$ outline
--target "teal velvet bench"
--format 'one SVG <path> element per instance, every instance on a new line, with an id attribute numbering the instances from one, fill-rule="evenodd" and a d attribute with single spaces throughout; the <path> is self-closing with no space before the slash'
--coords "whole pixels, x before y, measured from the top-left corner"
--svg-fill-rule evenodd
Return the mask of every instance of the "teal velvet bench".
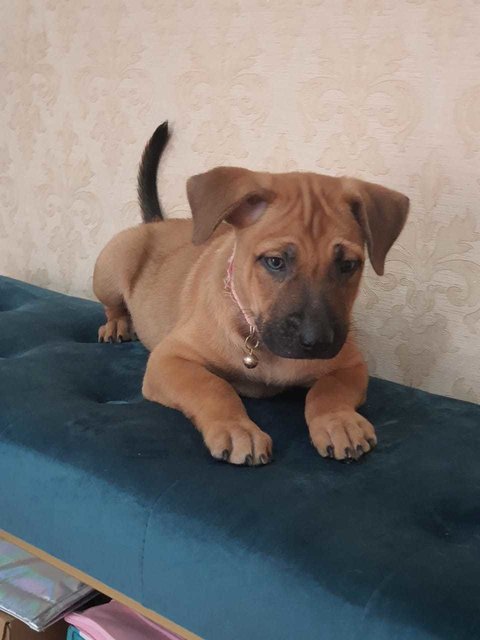
<path id="1" fill-rule="evenodd" d="M 0 528 L 4 535 L 79 572 L 97 586 L 148 609 L 147 615 L 164 617 L 206 640 L 314 640 L 471 639 L 480 637 L 480 407 L 372 378 L 363 414 L 377 426 L 379 447 L 361 463 L 348 465 L 321 459 L 309 442 L 303 416 L 303 391 L 293 391 L 271 400 L 247 401 L 248 412 L 275 440 L 275 463 L 261 468 L 238 468 L 211 460 L 197 432 L 181 414 L 143 400 L 140 390 L 147 354 L 139 343 L 112 345 L 95 342 L 103 310 L 95 303 L 54 293 L 3 277 L 0 282 Z"/>

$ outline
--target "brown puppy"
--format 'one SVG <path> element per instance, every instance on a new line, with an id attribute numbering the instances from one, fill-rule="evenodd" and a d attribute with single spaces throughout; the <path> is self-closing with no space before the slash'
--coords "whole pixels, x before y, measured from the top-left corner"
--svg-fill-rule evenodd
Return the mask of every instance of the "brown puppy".
<path id="1" fill-rule="evenodd" d="M 405 223 L 410 202 L 406 196 L 381 186 L 349 178 L 337 178 L 309 173 L 270 174 L 223 166 L 188 179 L 187 192 L 194 220 L 160 220 L 162 215 L 156 190 L 156 169 L 168 136 L 166 123 L 159 127 L 145 149 L 139 174 L 139 195 L 145 221 L 156 220 L 117 234 L 100 254 L 94 272 L 94 291 L 105 307 L 107 323 L 99 329 L 99 340 L 118 341 L 131 339 L 133 328 L 151 353 L 143 384 L 145 398 L 179 409 L 195 423 L 212 455 L 235 464 L 266 464 L 272 457 L 272 440 L 249 418 L 238 394 L 255 397 L 272 395 L 291 385 L 308 387 L 305 415 L 312 443 L 322 456 L 340 459 L 358 458 L 376 445 L 374 427 L 355 410 L 365 399 L 368 377 L 366 365 L 349 332 L 350 317 L 364 265 L 364 244 L 376 273 L 383 274 L 386 255 Z"/>

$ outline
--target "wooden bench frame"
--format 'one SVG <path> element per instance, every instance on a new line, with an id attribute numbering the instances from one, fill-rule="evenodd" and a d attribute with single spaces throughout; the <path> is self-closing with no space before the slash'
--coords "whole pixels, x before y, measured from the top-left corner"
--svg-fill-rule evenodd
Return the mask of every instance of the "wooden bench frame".
<path id="1" fill-rule="evenodd" d="M 185 640 L 203 640 L 198 636 L 157 613 L 145 607 L 131 598 L 112 588 L 93 577 L 60 560 L 38 548 L 20 539 L 4 530 L 0 529 L 0 538 L 12 543 L 29 553 L 64 572 L 109 597 L 125 605 L 138 613 L 168 630 L 178 635 Z"/>

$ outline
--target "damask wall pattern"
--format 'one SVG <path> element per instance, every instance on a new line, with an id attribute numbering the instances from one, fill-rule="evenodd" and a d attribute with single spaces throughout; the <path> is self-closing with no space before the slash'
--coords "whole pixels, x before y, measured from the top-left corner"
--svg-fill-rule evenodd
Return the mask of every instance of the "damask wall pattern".
<path id="1" fill-rule="evenodd" d="M 161 170 L 159 185 L 169 216 L 188 216 L 184 184 L 188 176 L 221 163 L 275 171 L 303 169 L 339 175 L 347 174 L 382 183 L 409 194 L 412 204 L 409 223 L 390 256 L 385 277 L 377 278 L 369 268 L 356 308 L 355 328 L 374 374 L 425 389 L 480 402 L 480 0 L 140 0 L 17 0 L 0 4 L 1 87 L 0 192 L 0 272 L 68 293 L 91 297 L 91 273 L 97 253 L 114 232 L 140 221 L 135 192 L 136 167 L 144 144 L 156 125 L 168 117 L 175 131 Z"/>

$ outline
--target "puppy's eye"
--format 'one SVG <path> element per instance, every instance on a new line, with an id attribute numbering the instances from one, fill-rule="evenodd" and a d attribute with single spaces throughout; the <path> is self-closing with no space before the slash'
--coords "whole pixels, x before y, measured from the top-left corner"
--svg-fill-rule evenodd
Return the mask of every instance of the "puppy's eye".
<path id="1" fill-rule="evenodd" d="M 358 268 L 360 264 L 360 260 L 339 260 L 338 265 L 339 269 L 342 274 L 353 274 Z"/>
<path id="2" fill-rule="evenodd" d="M 286 266 L 285 261 L 282 257 L 276 256 L 263 256 L 262 260 L 266 268 L 271 271 L 276 271 L 276 272 L 284 270 Z"/>

